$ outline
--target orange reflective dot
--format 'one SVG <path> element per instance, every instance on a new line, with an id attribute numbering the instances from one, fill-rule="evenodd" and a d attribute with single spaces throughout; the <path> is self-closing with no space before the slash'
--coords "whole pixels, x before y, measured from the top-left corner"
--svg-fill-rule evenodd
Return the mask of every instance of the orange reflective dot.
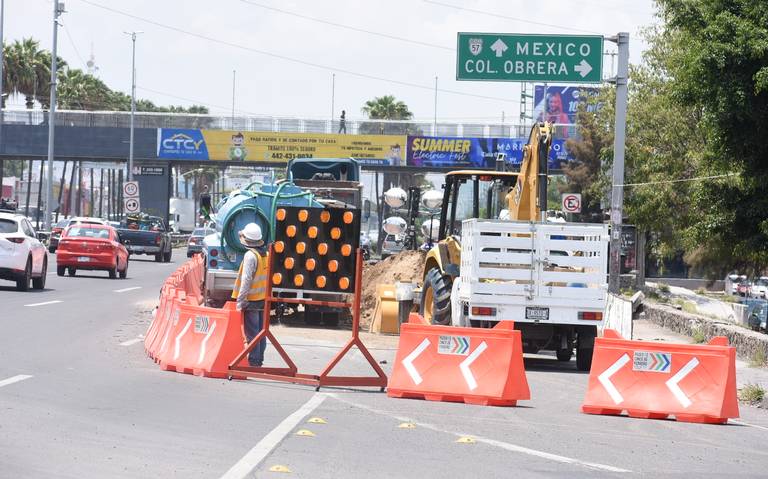
<path id="1" fill-rule="evenodd" d="M 342 289 L 346 289 L 349 287 L 350 283 L 349 278 L 345 277 L 343 277 L 339 279 L 339 287 Z"/>
<path id="2" fill-rule="evenodd" d="M 296 226 L 292 225 L 290 225 L 286 228 L 286 232 L 287 236 L 292 238 L 293 237 L 296 235 L 297 230 Z"/>
<path id="3" fill-rule="evenodd" d="M 295 263 L 293 258 L 289 258 L 291 257 L 284 259 L 284 267 L 287 269 L 291 269 L 293 268 Z"/>
<path id="4" fill-rule="evenodd" d="M 328 223 L 330 220 L 331 215 L 330 214 L 327 210 L 325 210 L 321 212 L 320 216 L 321 222 L 326 223 Z"/>
<path id="5" fill-rule="evenodd" d="M 286 210 L 281 208 L 276 211 L 276 216 L 277 220 L 282 221 L 286 218 Z"/>
<path id="6" fill-rule="evenodd" d="M 338 240 L 341 236 L 341 232 L 340 228 L 336 227 L 335 227 L 331 229 L 331 238 L 335 240 Z"/>
<path id="7" fill-rule="evenodd" d="M 300 287 L 301 286 L 304 284 L 304 276 L 301 274 L 297 274 L 294 278 L 294 283 L 295 285 Z"/>
<path id="8" fill-rule="evenodd" d="M 343 244 L 341 248 L 341 252 L 343 256 L 350 256 L 352 251 L 352 249 L 351 245 L 347 244 Z"/>
<path id="9" fill-rule="evenodd" d="M 274 273 L 272 277 L 273 284 L 277 285 L 281 284 L 282 280 L 282 274 L 278 273 Z"/>
<path id="10" fill-rule="evenodd" d="M 311 226 L 308 230 L 308 236 L 313 239 L 317 237 L 318 233 L 318 228 L 314 226 Z"/>
<path id="11" fill-rule="evenodd" d="M 296 246 L 296 252 L 299 254 L 304 254 L 306 250 L 306 243 L 304 242 L 298 242 Z"/>
<path id="12" fill-rule="evenodd" d="M 331 260 L 328 264 L 328 269 L 330 272 L 334 272 L 338 271 L 339 266 L 339 262 L 336 260 Z"/>
<path id="13" fill-rule="evenodd" d="M 343 214 L 343 222 L 346 224 L 350 224 L 352 223 L 354 218 L 354 214 L 350 211 L 348 211 Z"/>
<path id="14" fill-rule="evenodd" d="M 281 253 L 284 251 L 285 247 L 285 245 L 283 241 L 278 241 L 274 243 L 274 248 L 275 252 L 280 253 Z"/>
<path id="15" fill-rule="evenodd" d="M 318 252 L 320 255 L 324 255 L 327 254 L 328 250 L 328 245 L 325 243 L 320 243 L 318 246 Z"/>
<path id="16" fill-rule="evenodd" d="M 316 262 L 315 260 L 310 258 L 311 259 L 307 259 L 305 263 L 305 266 L 308 271 L 314 271 L 314 270 L 316 266 Z"/>
<path id="17" fill-rule="evenodd" d="M 306 210 L 303 209 L 299 211 L 298 216 L 299 221 L 304 222 L 306 222 L 309 216 L 309 212 Z"/>
<path id="18" fill-rule="evenodd" d="M 316 278 L 316 286 L 320 288 L 324 288 L 326 286 L 327 282 L 326 277 L 321 275 Z"/>

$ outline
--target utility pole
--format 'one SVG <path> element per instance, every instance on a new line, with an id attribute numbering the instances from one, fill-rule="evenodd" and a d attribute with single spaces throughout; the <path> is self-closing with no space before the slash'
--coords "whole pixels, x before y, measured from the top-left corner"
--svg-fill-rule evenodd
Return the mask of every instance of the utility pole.
<path id="1" fill-rule="evenodd" d="M 235 119 L 235 98 L 236 76 L 236 70 L 233 69 L 232 84 L 232 102 L 231 117 L 232 129 L 235 129 L 234 125 Z"/>
<path id="2" fill-rule="evenodd" d="M 623 197 L 626 121 L 628 94 L 628 85 L 629 32 L 621 32 L 614 37 L 606 39 L 618 44 L 618 67 L 615 79 L 616 89 L 615 122 L 614 153 L 612 172 L 611 210 L 610 221 L 611 229 L 610 246 L 609 277 L 609 292 L 618 293 L 620 289 L 621 251 L 621 233 L 623 217 Z"/>
<path id="3" fill-rule="evenodd" d="M 135 98 L 136 94 L 136 80 L 135 57 L 136 39 L 137 35 L 143 33 L 142 31 L 123 32 L 131 36 L 132 42 L 132 76 L 131 99 L 130 131 L 129 146 L 128 171 L 128 181 L 133 181 L 134 142 L 134 121 L 136 106 Z"/>
<path id="4" fill-rule="evenodd" d="M 331 108 L 331 132 L 332 134 L 334 129 L 333 127 L 335 103 L 335 73 L 333 73 L 332 76 L 332 87 Z"/>
<path id="5" fill-rule="evenodd" d="M 4 116 L 3 107 L 4 107 L 3 84 L 3 80 L 4 74 L 3 70 L 4 60 L 3 56 L 4 54 L 3 26 L 4 20 L 4 0 L 0 0 L 0 153 L 4 152 L 4 145 L 2 131 Z M 0 157 L 0 196 L 2 196 L 2 188 L 4 173 L 4 159 Z"/>
<path id="6" fill-rule="evenodd" d="M 438 76 L 435 76 L 434 100 L 434 107 L 433 130 L 433 135 L 437 137 L 437 115 L 438 93 Z"/>
<path id="7" fill-rule="evenodd" d="M 48 145 L 47 158 L 46 187 L 46 201 L 45 208 L 44 227 L 46 231 L 51 231 L 51 218 L 53 198 L 53 170 L 54 148 L 55 116 L 57 97 L 57 41 L 58 19 L 61 14 L 65 13 L 64 5 L 60 4 L 58 0 L 53 0 L 53 37 L 51 61 L 50 95 Z M 42 176 L 40 179 L 42 183 Z"/>

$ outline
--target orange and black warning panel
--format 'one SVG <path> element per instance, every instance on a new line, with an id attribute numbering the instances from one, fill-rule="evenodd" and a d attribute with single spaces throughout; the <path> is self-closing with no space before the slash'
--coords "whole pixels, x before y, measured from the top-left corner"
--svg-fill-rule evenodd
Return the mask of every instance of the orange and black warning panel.
<path id="1" fill-rule="evenodd" d="M 275 241 L 273 249 L 274 255 L 272 262 L 272 288 L 353 293 L 357 279 L 355 277 L 356 253 L 359 245 L 360 233 L 360 209 L 322 208 L 286 206 L 277 208 L 275 222 Z"/>

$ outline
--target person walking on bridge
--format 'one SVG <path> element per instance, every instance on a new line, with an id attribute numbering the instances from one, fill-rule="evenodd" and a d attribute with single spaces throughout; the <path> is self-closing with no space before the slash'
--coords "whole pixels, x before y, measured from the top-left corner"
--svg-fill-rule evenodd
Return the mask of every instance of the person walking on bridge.
<path id="1" fill-rule="evenodd" d="M 264 327 L 264 313 L 267 275 L 268 255 L 260 226 L 255 223 L 249 223 L 239 233 L 240 241 L 247 249 L 240 267 L 231 298 L 237 300 L 236 309 L 244 312 L 244 330 L 249 344 Z M 249 354 L 248 359 L 250 365 L 254 367 L 262 367 L 266 345 L 266 338 L 262 338 Z"/>

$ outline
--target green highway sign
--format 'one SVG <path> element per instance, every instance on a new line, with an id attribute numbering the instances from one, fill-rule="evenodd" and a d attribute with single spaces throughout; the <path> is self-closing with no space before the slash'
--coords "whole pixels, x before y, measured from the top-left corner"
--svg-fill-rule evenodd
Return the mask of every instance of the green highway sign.
<path id="1" fill-rule="evenodd" d="M 571 35 L 502 34 L 482 33 L 467 33 L 459 32 L 457 38 L 457 80 L 474 81 L 508 81 L 578 83 L 599 83 L 602 79 L 603 36 Z"/>

